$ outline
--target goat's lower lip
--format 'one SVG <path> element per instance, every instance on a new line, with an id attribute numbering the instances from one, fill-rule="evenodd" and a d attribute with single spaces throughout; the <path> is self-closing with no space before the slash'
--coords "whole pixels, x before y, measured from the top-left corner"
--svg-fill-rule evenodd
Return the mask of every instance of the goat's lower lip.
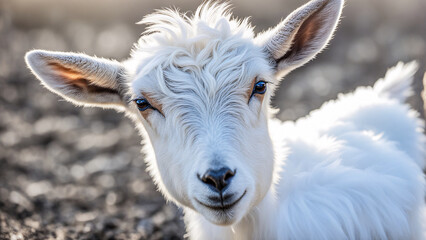
<path id="1" fill-rule="evenodd" d="M 216 211 L 221 211 L 219 210 L 225 211 L 230 209 L 238 203 L 245 195 L 247 191 L 246 189 L 243 194 L 235 201 L 233 203 L 217 206 L 208 205 L 202 202 L 195 198 L 195 199 L 197 202 L 205 207 L 209 208 Z"/>

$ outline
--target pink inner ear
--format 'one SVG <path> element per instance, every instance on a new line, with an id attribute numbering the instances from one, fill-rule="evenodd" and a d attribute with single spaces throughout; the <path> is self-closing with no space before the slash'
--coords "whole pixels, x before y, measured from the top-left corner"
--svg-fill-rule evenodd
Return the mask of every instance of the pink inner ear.
<path id="1" fill-rule="evenodd" d="M 80 72 L 71 69 L 63 66 L 57 63 L 51 62 L 47 65 L 51 66 L 52 70 L 63 79 L 65 84 L 72 85 L 81 89 L 83 89 L 87 88 L 88 84 L 88 82 L 83 76 Z"/>
<path id="2" fill-rule="evenodd" d="M 283 59 L 294 56 L 299 53 L 305 48 L 309 48 L 309 45 L 312 45 L 316 41 L 315 38 L 318 37 L 319 32 L 323 26 L 323 16 L 321 16 L 321 12 L 325 8 L 326 4 L 319 8 L 313 13 L 305 20 L 297 31 L 292 44 L 291 49 L 281 58 Z"/>
<path id="3" fill-rule="evenodd" d="M 66 79 L 73 80 L 77 79 L 82 78 L 82 74 L 77 71 L 65 67 L 57 63 L 51 62 L 47 64 L 50 66 L 51 66 L 54 71 L 61 76 Z"/>
<path id="4" fill-rule="evenodd" d="M 77 71 L 63 66 L 59 64 L 54 62 L 47 63 L 52 69 L 64 82 L 64 84 L 77 89 L 80 91 L 85 91 L 89 93 L 108 93 L 117 94 L 116 90 L 96 85 L 91 83 L 91 81 L 81 73 Z"/>

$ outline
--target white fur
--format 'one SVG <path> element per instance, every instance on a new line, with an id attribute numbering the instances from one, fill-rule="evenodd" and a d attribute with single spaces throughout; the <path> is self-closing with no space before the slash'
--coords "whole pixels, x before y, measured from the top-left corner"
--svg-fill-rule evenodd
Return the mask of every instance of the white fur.
<path id="1" fill-rule="evenodd" d="M 187 234 L 191 239 L 419 239 L 424 206 L 424 178 L 423 173 L 425 140 L 422 133 L 423 125 L 416 113 L 403 103 L 410 92 L 411 79 L 416 68 L 415 64 L 398 65 L 372 87 L 360 87 L 353 93 L 339 96 L 337 100 L 328 102 L 308 116 L 295 122 L 282 123 L 273 118 L 269 103 L 280 77 L 313 58 L 328 42 L 337 24 L 343 4 L 341 0 L 313 0 L 297 10 L 275 28 L 256 37 L 248 21 L 232 19 L 226 4 L 203 4 L 192 17 L 169 10 L 163 10 L 146 17 L 141 22 L 150 26 L 133 51 L 130 59 L 121 63 L 71 54 L 34 51 L 27 54 L 27 64 L 48 88 L 74 102 L 87 105 L 86 98 L 97 100 L 96 106 L 104 106 L 112 94 L 118 106 L 125 106 L 127 115 L 133 119 L 144 139 L 144 150 L 149 173 L 165 197 L 184 209 Z M 224 194 L 232 194 L 231 202 L 242 196 L 241 200 L 227 211 L 213 210 L 203 205 L 216 203 L 210 197 L 219 195 L 198 178 L 209 169 L 221 167 L 235 169 L 236 173 Z M 50 60 L 78 72 L 86 79 L 88 91 L 69 94 L 61 90 L 73 87 L 73 80 L 49 67 Z M 141 114 L 133 103 L 126 100 L 150 97 L 162 111 L 150 110 Z M 259 96 L 249 97 L 254 79 L 270 82 L 263 100 Z M 101 97 L 93 98 L 90 91 L 93 87 Z M 113 91 L 101 92 L 106 87 Z"/>
<path id="2" fill-rule="evenodd" d="M 399 102 L 395 97 L 399 97 L 400 93 L 389 92 L 388 98 L 383 96 L 379 83 L 373 88 L 359 88 L 353 93 L 341 96 L 335 101 L 328 102 L 305 118 L 299 120 L 295 123 L 291 122 L 283 123 L 281 132 L 285 132 L 284 142 L 289 151 L 283 167 L 278 191 L 280 214 L 278 222 L 280 226 L 279 235 L 286 239 L 346 239 L 419 239 L 420 230 L 419 225 L 420 221 L 419 214 L 424 205 L 424 178 L 421 170 L 424 166 L 424 152 L 425 140 L 422 133 L 423 123 L 417 119 L 418 114 Z M 385 84 L 404 85 L 410 83 L 415 68 L 414 64 L 404 66 L 401 64 L 389 71 L 385 79 L 380 81 Z M 392 82 L 396 78 L 400 81 Z"/>

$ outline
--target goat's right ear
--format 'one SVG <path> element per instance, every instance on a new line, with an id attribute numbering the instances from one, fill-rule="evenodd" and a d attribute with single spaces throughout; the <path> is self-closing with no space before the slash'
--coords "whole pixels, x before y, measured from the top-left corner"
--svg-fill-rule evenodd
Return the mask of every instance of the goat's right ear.
<path id="1" fill-rule="evenodd" d="M 27 64 L 33 73 L 42 83 L 46 87 L 53 92 L 61 96 L 65 99 L 79 105 L 122 109 L 125 105 L 124 94 L 127 88 L 124 82 L 124 68 L 120 62 L 74 53 L 54 52 L 39 50 L 34 50 L 27 53 L 25 57 Z"/>
<path id="2" fill-rule="evenodd" d="M 291 13 L 288 17 L 274 28 L 261 34 L 256 38 L 256 42 L 261 45 L 267 54 L 275 68 L 277 77 L 281 77 L 296 68 L 304 64 L 310 60 L 325 47 L 332 35 L 338 22 L 343 6 L 343 0 L 312 0 Z"/>

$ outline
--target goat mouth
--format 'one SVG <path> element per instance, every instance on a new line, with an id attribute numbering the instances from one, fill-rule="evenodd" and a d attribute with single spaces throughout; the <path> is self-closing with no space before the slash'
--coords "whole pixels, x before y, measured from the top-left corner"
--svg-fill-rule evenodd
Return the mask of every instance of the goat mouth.
<path id="1" fill-rule="evenodd" d="M 215 211 L 224 211 L 224 212 L 230 209 L 236 205 L 245 195 L 247 191 L 246 189 L 243 194 L 236 200 L 233 202 L 229 204 L 223 204 L 223 203 L 220 205 L 209 205 L 202 202 L 195 198 L 196 201 L 203 206 Z"/>

